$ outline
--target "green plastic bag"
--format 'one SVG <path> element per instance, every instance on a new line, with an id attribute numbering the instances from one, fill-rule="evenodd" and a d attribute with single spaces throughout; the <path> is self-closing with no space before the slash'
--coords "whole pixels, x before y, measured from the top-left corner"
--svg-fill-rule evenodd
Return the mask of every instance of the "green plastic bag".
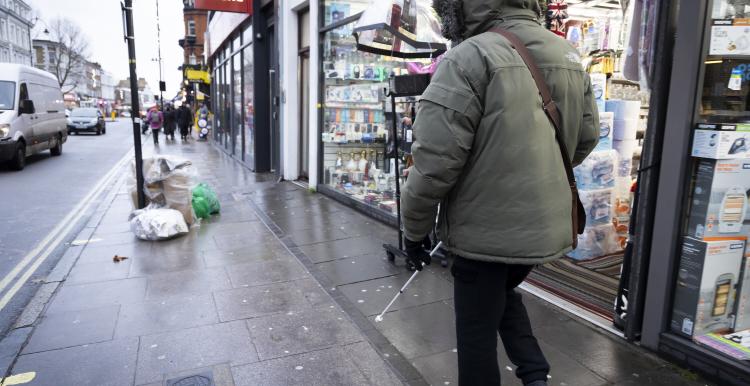
<path id="1" fill-rule="evenodd" d="M 205 199 L 208 204 L 210 214 L 216 214 L 220 212 L 220 203 L 217 195 L 210 186 L 204 183 L 201 183 L 195 187 L 192 192 L 194 198 L 199 197 Z"/>
<path id="2" fill-rule="evenodd" d="M 197 218 L 206 219 L 211 216 L 210 210 L 210 206 L 208 202 L 205 198 L 193 196 L 192 201 L 193 209 Z"/>

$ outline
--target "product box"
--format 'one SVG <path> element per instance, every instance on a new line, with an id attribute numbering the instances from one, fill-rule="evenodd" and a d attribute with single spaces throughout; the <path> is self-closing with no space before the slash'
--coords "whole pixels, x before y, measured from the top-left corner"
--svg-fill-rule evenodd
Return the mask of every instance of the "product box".
<path id="1" fill-rule="evenodd" d="M 700 124 L 694 132 L 694 136 L 692 152 L 693 157 L 717 159 L 727 159 L 750 158 L 750 124 L 734 124 L 730 125 L 720 124 Z"/>
<path id="2" fill-rule="evenodd" d="M 750 55 L 750 19 L 739 18 L 737 19 L 725 19 L 713 20 L 710 42 L 709 55 Z"/>
<path id="3" fill-rule="evenodd" d="M 614 224 L 610 224 L 595 226 L 588 226 L 584 231 L 584 233 L 578 236 L 578 247 L 567 255 L 574 260 L 583 261 L 613 254 L 621 251 L 617 233 Z"/>
<path id="4" fill-rule="evenodd" d="M 729 239 L 701 240 L 689 237 L 684 237 L 677 282 L 674 294 L 674 303 L 670 326 L 672 331 L 689 338 L 697 337 L 714 332 L 730 331 L 734 324 L 734 304 L 737 286 L 745 249 L 745 239 Z"/>
<path id="5" fill-rule="evenodd" d="M 602 189 L 589 191 L 583 190 L 579 191 L 580 199 L 587 215 L 586 222 L 587 226 L 603 225 L 612 223 L 613 205 L 615 200 L 614 191 L 613 189 Z"/>
<path id="6" fill-rule="evenodd" d="M 610 112 L 599 112 L 600 124 L 600 130 L 599 141 L 594 151 L 602 151 L 611 150 L 613 146 L 612 139 L 613 135 L 614 123 L 614 113 Z"/>
<path id="7" fill-rule="evenodd" d="M 700 159 L 697 166 L 690 210 L 689 210 L 687 234 L 700 239 L 707 237 L 725 237 L 746 236 L 750 235 L 750 229 L 747 194 L 750 189 L 750 159 L 726 160 L 720 160 Z"/>
<path id="8" fill-rule="evenodd" d="M 617 152 L 613 150 L 605 151 L 592 152 L 574 171 L 579 190 L 593 190 L 615 188 L 616 169 L 618 160 Z"/>

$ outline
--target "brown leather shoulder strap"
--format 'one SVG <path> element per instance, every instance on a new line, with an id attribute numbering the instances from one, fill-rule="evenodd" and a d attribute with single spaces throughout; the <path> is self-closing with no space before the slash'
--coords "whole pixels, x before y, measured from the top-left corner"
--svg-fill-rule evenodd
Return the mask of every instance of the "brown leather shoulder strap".
<path id="1" fill-rule="evenodd" d="M 544 111 L 554 127 L 557 141 L 559 145 L 567 175 L 571 188 L 576 187 L 575 177 L 572 164 L 563 133 L 561 127 L 561 115 L 543 75 L 536 64 L 536 62 L 524 43 L 513 33 L 501 28 L 498 27 L 490 29 L 490 31 L 501 35 L 507 39 L 524 61 L 530 72 L 535 82 L 542 99 Z"/>

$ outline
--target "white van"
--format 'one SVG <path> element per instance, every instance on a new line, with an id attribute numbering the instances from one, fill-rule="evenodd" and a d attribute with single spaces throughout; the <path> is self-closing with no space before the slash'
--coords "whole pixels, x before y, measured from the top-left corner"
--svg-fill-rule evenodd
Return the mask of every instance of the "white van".
<path id="1" fill-rule="evenodd" d="M 29 66 L 14 64 L 0 64 L 0 162 L 9 162 L 12 169 L 19 170 L 24 169 L 26 156 L 49 150 L 53 156 L 61 156 L 63 143 L 67 140 L 67 124 L 62 92 L 54 75 Z"/>

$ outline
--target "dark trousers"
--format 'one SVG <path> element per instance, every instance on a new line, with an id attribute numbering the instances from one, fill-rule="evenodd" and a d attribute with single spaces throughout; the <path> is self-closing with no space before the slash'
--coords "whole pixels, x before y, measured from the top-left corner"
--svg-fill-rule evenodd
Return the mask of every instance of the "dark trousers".
<path id="1" fill-rule="evenodd" d="M 496 349 L 498 332 L 502 340 L 507 355 L 517 368 L 516 376 L 526 384 L 539 380 L 546 381 L 550 368 L 533 334 L 529 318 L 520 294 L 516 289 L 531 271 L 533 266 L 488 263 L 456 257 L 451 271 L 454 277 L 454 288 L 459 376 L 459 386 L 500 385 L 500 374 Z"/>
<path id="2" fill-rule="evenodd" d="M 151 128 L 154 142 L 154 144 L 158 144 L 159 142 L 159 138 L 160 128 Z"/>

